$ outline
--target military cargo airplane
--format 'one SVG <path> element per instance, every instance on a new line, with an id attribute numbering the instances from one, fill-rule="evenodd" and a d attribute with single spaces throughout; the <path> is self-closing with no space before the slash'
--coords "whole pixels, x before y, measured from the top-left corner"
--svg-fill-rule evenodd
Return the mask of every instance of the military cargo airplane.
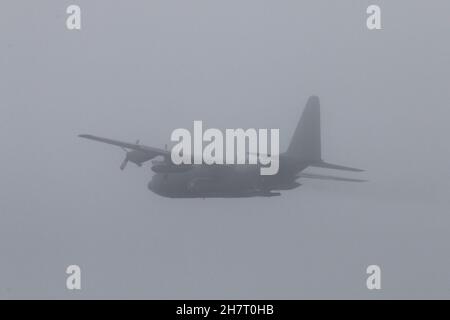
<path id="1" fill-rule="evenodd" d="M 128 161 L 142 167 L 142 164 L 159 156 L 163 160 L 153 160 L 151 170 L 155 173 L 148 185 L 149 189 L 158 195 L 171 198 L 229 198 L 252 197 L 269 197 L 282 195 L 279 191 L 295 189 L 300 186 L 298 179 L 302 178 L 355 182 L 363 182 L 364 180 L 309 173 L 301 173 L 305 168 L 312 167 L 358 172 L 364 170 L 328 163 L 322 160 L 321 151 L 320 102 L 318 96 L 311 96 L 308 100 L 287 150 L 279 155 L 279 170 L 275 175 L 265 176 L 260 174 L 259 165 L 241 164 L 226 165 L 218 164 L 186 164 L 174 165 L 171 160 L 171 152 L 167 150 L 143 145 L 139 143 L 130 143 L 86 134 L 78 135 L 80 137 L 121 147 L 126 151 L 126 156 L 120 167 L 123 171 Z"/>

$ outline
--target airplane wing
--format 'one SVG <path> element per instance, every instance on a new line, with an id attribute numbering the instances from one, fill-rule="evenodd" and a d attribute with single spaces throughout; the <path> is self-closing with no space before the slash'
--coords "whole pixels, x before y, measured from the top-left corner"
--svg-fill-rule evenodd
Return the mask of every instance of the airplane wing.
<path id="1" fill-rule="evenodd" d="M 118 146 L 124 149 L 128 149 L 132 151 L 126 150 L 126 157 L 120 167 L 123 171 L 128 161 L 132 162 L 141 167 L 142 163 L 152 159 L 158 156 L 162 156 L 166 159 L 170 159 L 170 151 L 158 148 L 142 145 L 138 143 L 132 143 L 124 142 L 117 140 L 110 139 L 87 134 L 80 134 L 79 137 L 100 142 L 113 145 Z"/>
<path id="2" fill-rule="evenodd" d="M 170 152 L 166 150 L 158 148 L 143 145 L 136 143 L 135 144 L 131 143 L 124 142 L 117 140 L 109 139 L 87 134 L 80 134 L 79 137 L 92 140 L 109 144 L 118 146 L 124 148 L 134 150 L 151 153 L 164 156 L 170 155 Z"/>
<path id="3" fill-rule="evenodd" d="M 311 179 L 328 180 L 351 182 L 366 182 L 367 180 L 360 179 L 346 178 L 330 175 L 313 174 L 309 173 L 301 173 L 297 176 L 300 177 Z"/>

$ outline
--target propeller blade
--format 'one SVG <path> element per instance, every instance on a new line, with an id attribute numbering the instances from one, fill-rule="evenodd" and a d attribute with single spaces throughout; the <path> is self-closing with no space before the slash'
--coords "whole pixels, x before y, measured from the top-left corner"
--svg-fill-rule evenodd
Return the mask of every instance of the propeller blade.
<path id="1" fill-rule="evenodd" d="M 124 170 L 128 162 L 128 157 L 125 157 L 125 158 L 121 164 L 120 167 L 121 170 Z"/>

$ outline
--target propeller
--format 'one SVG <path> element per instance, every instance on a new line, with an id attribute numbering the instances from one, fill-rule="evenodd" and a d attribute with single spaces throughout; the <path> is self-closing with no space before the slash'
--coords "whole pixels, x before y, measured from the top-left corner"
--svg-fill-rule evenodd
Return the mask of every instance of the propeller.
<path id="1" fill-rule="evenodd" d="M 122 147 L 120 148 L 125 151 L 126 155 L 124 160 L 122 162 L 120 166 L 120 169 L 123 170 L 125 169 L 128 162 L 129 162 L 129 158 L 130 150 L 129 152 L 126 148 Z M 136 141 L 136 145 L 139 145 L 140 141 L 138 138 Z"/>
<path id="2" fill-rule="evenodd" d="M 123 161 L 120 166 L 120 169 L 123 170 L 124 170 L 128 162 L 128 155 L 126 155 L 125 159 Z"/>

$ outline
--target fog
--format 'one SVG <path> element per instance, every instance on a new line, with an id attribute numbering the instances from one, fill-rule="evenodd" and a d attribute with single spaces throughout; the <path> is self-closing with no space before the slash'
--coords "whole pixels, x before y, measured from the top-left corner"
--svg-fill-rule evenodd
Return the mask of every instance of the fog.
<path id="1" fill-rule="evenodd" d="M 450 2 L 443 0 L 427 1 L 317 1 L 207 0 L 137 1 L 30 1 L 4 0 L 0 6 L 0 298 L 83 298 L 208 299 L 401 298 L 450 298 L 450 202 L 449 91 L 450 75 Z M 238 199 L 167 199 L 146 189 L 152 174 L 149 164 L 139 168 L 131 164 L 123 172 L 118 169 L 125 153 L 119 148 L 80 139 L 77 134 L 88 133 L 163 148 L 175 128 L 191 128 L 193 120 L 201 120 L 209 128 L 280 128 L 280 150 L 285 151 L 309 95 L 318 95 L 321 100 L 322 132 L 322 154 L 325 161 L 366 169 L 362 174 L 339 172 L 339 176 L 367 179 L 366 183 L 353 183 L 300 179 L 300 188 L 282 192 L 281 197 Z M 66 6 L 75 3 L 81 7 L 82 30 L 66 30 Z M 66 290 L 66 266 L 78 264 L 82 271 L 82 290 Z M 373 263 L 382 269 L 382 290 L 366 289 L 366 268 Z M 371 3 L 381 6 L 382 30 L 368 30 L 366 9 Z M 329 174 L 330 170 L 311 168 L 305 172 Z"/>

